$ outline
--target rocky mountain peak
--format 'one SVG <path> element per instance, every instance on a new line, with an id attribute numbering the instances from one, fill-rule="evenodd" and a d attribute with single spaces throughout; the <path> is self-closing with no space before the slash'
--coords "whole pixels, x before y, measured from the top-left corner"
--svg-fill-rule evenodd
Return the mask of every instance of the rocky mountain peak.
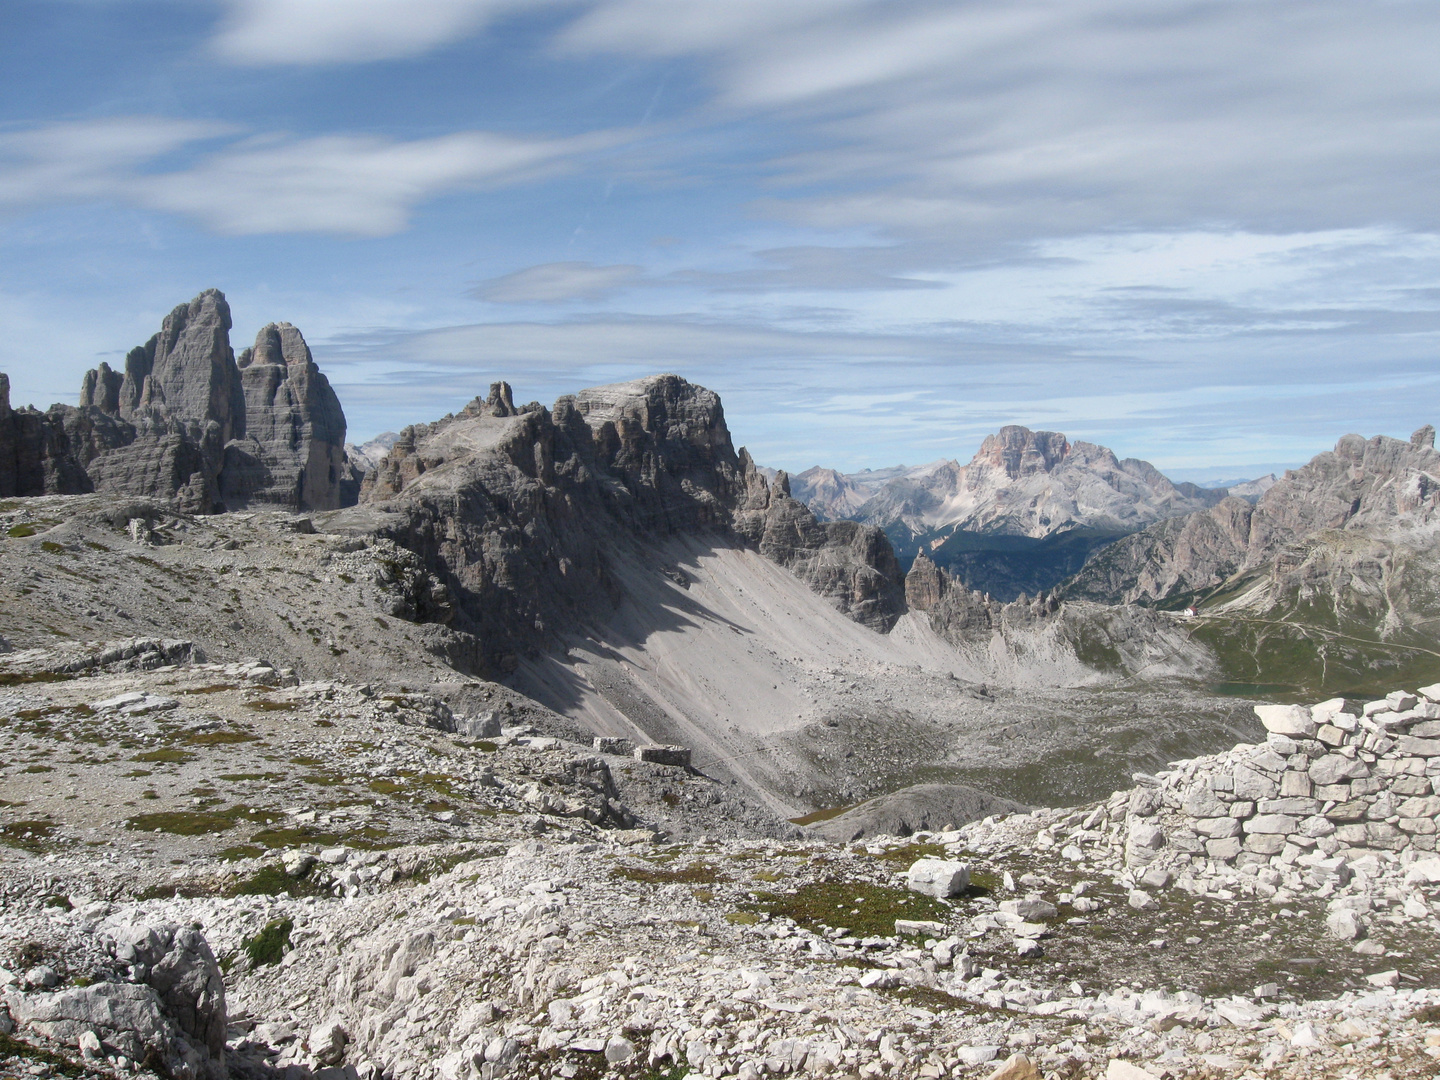
<path id="1" fill-rule="evenodd" d="M 484 411 L 489 415 L 497 417 L 507 417 L 517 415 L 517 411 L 513 400 L 512 390 L 508 382 L 500 381 L 491 384 L 489 394 L 484 403 Z"/>
<path id="2" fill-rule="evenodd" d="M 160 333 L 127 355 L 126 370 L 118 397 L 120 415 L 127 420 L 147 415 L 203 424 L 216 422 L 220 443 L 244 434 L 244 396 L 228 334 L 232 327 L 231 312 L 222 292 L 211 288 L 172 310 L 164 319 Z"/>
<path id="3" fill-rule="evenodd" d="M 78 409 L 56 404 L 46 413 L 13 414 L 0 438 L 0 488 L 24 495 L 105 492 L 171 500 L 183 511 L 208 513 L 260 502 L 302 509 L 338 508 L 344 490 L 358 488 L 344 457 L 345 420 L 338 399 L 319 370 L 299 329 L 285 322 L 267 324 L 237 361 L 230 344 L 231 312 L 222 292 L 210 288 L 166 315 L 159 332 L 127 354 L 122 374 L 103 362 L 83 377 Z"/>
<path id="4" fill-rule="evenodd" d="M 284 367 L 293 364 L 313 364 L 312 354 L 301 332 L 289 322 L 267 324 L 258 332 L 254 346 L 243 351 L 237 359 L 237 366 L 242 370 L 254 365 L 270 365 Z"/>
<path id="5" fill-rule="evenodd" d="M 1412 448 L 1417 449 L 1434 449 L 1436 431 L 1433 425 L 1426 424 L 1412 434 L 1409 441 Z"/>
<path id="6" fill-rule="evenodd" d="M 1070 451 L 1070 444 L 1063 433 L 1048 431 L 1034 431 L 1019 425 L 1006 425 L 995 434 L 986 437 L 970 465 L 988 465 L 1002 469 L 1010 479 L 1015 480 L 1024 476 L 1051 472 L 1063 461 Z"/>

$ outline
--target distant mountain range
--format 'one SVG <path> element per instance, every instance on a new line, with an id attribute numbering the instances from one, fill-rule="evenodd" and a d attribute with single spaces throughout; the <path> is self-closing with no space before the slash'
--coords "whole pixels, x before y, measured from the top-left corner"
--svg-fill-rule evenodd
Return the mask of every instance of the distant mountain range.
<path id="1" fill-rule="evenodd" d="M 817 466 L 790 478 L 790 492 L 822 520 L 850 519 L 883 528 L 905 567 L 921 552 L 974 588 L 1003 600 L 1047 590 L 1078 571 L 1095 552 L 1115 540 L 1159 521 L 1205 510 L 1231 495 L 1254 501 L 1276 481 L 1272 475 L 1227 489 L 1172 482 L 1147 461 L 1117 458 L 1110 449 L 1082 441 L 1070 442 L 1063 434 L 1008 425 L 986 439 L 968 464 L 946 459 L 915 467 L 898 466 L 847 474 Z"/>

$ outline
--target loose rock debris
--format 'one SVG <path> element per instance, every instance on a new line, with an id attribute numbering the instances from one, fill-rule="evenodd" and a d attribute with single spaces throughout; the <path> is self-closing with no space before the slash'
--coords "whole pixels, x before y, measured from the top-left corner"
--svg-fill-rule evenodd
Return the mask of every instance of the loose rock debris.
<path id="1" fill-rule="evenodd" d="M 462 733 L 490 724 L 420 694 L 340 683 L 302 684 L 274 665 L 192 662 L 58 680 L 11 681 L 0 704 L 12 753 L 4 771 L 0 1048 L 9 1075 L 391 1078 L 800 1075 L 1005 1078 L 1412 1077 L 1440 1075 L 1440 964 L 1434 953 L 1440 861 L 1434 853 L 1440 686 L 1369 703 L 1336 701 L 1261 716 L 1268 742 L 1184 762 L 1090 806 L 984 818 L 949 830 L 839 845 L 774 822 L 695 772 L 509 727 L 486 741 Z"/>

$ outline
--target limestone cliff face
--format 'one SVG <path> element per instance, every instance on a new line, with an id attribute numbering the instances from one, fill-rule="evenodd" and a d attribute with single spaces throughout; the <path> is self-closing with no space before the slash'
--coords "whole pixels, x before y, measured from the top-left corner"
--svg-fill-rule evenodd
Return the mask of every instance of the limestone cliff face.
<path id="1" fill-rule="evenodd" d="M 672 375 L 662 375 L 562 396 L 550 411 L 534 404 L 516 408 L 509 387 L 501 382 L 456 415 L 406 430 L 364 483 L 361 504 L 385 515 L 389 537 L 420 555 L 447 589 L 445 617 L 474 637 L 477 661 L 494 670 L 515 666 L 521 653 L 548 645 L 621 602 L 626 575 L 654 561 L 652 545 L 680 534 L 708 539 L 717 545 L 754 544 L 769 558 L 787 567 L 855 619 L 886 630 L 902 612 L 901 574 L 882 534 L 854 523 L 823 525 L 789 495 L 782 478 L 772 486 L 732 444 L 718 395 Z"/>
<path id="2" fill-rule="evenodd" d="M 227 444 L 222 472 L 221 495 L 226 507 L 233 509 L 255 503 L 274 504 L 320 510 L 336 509 L 343 504 L 342 485 L 348 470 L 345 449 L 346 422 L 340 402 L 316 364 L 301 332 L 289 323 L 270 324 L 260 330 L 253 348 L 243 351 L 237 362 L 244 399 L 245 435 Z"/>
<path id="3" fill-rule="evenodd" d="M 23 495 L 107 492 L 168 500 L 187 512 L 211 513 L 260 501 L 298 509 L 329 509 L 341 505 L 347 481 L 355 489 L 344 455 L 345 421 L 337 398 L 314 364 L 299 332 L 287 324 L 267 326 L 242 372 L 230 346 L 231 313 L 223 294 L 214 288 L 177 307 L 164 319 L 160 332 L 127 354 L 123 374 L 102 363 L 83 377 L 79 408 L 56 405 L 43 415 L 32 409 L 10 410 L 7 398 L 0 420 L 0 492 Z"/>

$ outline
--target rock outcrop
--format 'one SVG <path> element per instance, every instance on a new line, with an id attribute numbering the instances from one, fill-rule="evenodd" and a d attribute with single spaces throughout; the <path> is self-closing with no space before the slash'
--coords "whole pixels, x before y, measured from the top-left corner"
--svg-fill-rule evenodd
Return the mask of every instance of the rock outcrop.
<path id="1" fill-rule="evenodd" d="M 103 924 L 96 934 L 105 944 L 112 964 L 128 975 L 128 981 L 104 980 L 51 992 L 24 992 L 11 988 L 2 998 L 15 1020 L 64 1044 L 75 1046 L 95 1057 L 119 1057 L 179 1080 L 222 1080 L 229 1075 L 225 1067 L 226 1007 L 223 975 L 202 932 L 169 924 L 153 925 L 123 922 Z"/>
<path id="2" fill-rule="evenodd" d="M 877 530 L 850 522 L 823 524 L 789 495 L 783 478 L 771 485 L 732 444 L 718 395 L 673 375 L 662 375 L 562 396 L 551 411 L 536 404 L 515 407 L 509 386 L 500 382 L 457 414 L 430 425 L 407 427 L 364 484 L 361 503 L 397 515 L 385 534 L 416 554 L 446 587 L 453 628 L 474 636 L 487 668 L 513 668 L 521 651 L 552 645 L 558 633 L 614 608 L 624 594 L 611 564 L 620 552 L 679 534 L 713 536 L 716 544 L 748 543 L 810 584 L 849 616 L 878 629 L 888 629 L 903 609 L 902 576 L 887 542 Z"/>
<path id="3" fill-rule="evenodd" d="M 1433 429 L 1426 425 L 1408 441 L 1381 436 L 1366 440 L 1355 434 L 1341 438 L 1333 451 L 1322 453 L 1269 488 L 1254 506 L 1238 498 L 1227 498 L 1218 505 L 1183 518 L 1161 522 L 1111 545 L 1062 589 L 1064 595 L 1113 602 L 1157 602 L 1186 598 L 1216 589 L 1241 576 L 1265 573 L 1277 582 L 1288 577 L 1298 587 L 1307 565 L 1340 555 L 1364 557 L 1364 540 L 1429 549 L 1440 508 L 1440 455 L 1433 447 Z M 1333 537 L 1343 552 L 1324 538 Z"/>
<path id="4" fill-rule="evenodd" d="M 260 502 L 298 509 L 330 509 L 342 505 L 346 491 L 358 496 L 358 485 L 344 452 L 345 421 L 340 405 L 297 330 L 288 324 L 268 325 L 238 366 L 229 342 L 232 316 L 223 294 L 212 288 L 170 312 L 157 335 L 127 354 L 123 374 L 102 363 L 84 376 L 78 408 L 57 404 L 44 414 L 32 409 L 12 410 L 8 401 L 8 378 L 0 383 L 0 495 L 80 494 L 93 491 L 167 500 L 183 511 L 210 513 Z"/>
<path id="5" fill-rule="evenodd" d="M 252 503 L 272 504 L 319 510 L 335 509 L 343 504 L 342 486 L 350 470 L 345 449 L 346 422 L 341 405 L 325 376 L 320 372 L 300 331 L 289 323 L 270 324 L 260 330 L 253 348 L 243 351 L 237 362 L 245 403 L 245 434 L 226 445 L 220 496 L 231 510 Z"/>

